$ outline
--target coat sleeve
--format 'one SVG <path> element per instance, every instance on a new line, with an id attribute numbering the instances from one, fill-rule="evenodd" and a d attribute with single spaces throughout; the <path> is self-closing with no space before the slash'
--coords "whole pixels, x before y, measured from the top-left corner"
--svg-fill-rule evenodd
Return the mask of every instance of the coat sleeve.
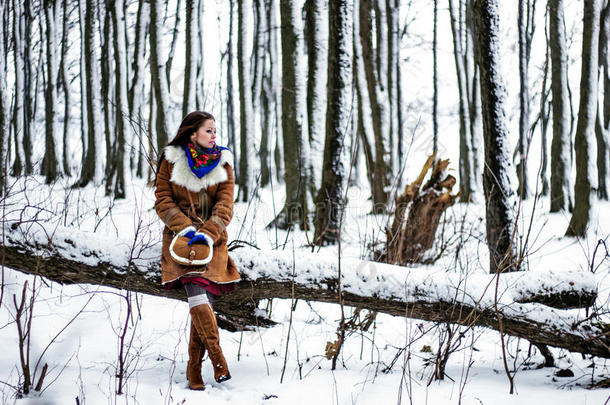
<path id="1" fill-rule="evenodd" d="M 234 194 L 234 176 L 232 167 L 228 164 L 224 166 L 228 174 L 227 180 L 219 184 L 216 194 L 216 198 L 213 206 L 211 215 L 200 228 L 198 232 L 203 232 L 209 235 L 213 239 L 215 246 L 220 242 L 227 242 L 222 240 L 222 236 L 233 216 Z"/>
<path id="2" fill-rule="evenodd" d="M 162 159 L 156 181 L 155 195 L 156 199 L 155 204 L 155 209 L 159 217 L 171 231 L 177 233 L 186 228 L 193 225 L 191 219 L 180 210 L 173 197 L 170 181 L 169 164 L 166 159 Z"/>

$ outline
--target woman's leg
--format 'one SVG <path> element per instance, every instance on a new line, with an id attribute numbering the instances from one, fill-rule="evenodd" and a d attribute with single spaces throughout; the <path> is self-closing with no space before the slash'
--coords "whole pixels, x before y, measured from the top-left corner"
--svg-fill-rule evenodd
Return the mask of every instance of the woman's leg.
<path id="1" fill-rule="evenodd" d="M 195 328 L 199 338 L 207 350 L 214 369 L 214 375 L 217 382 L 221 382 L 231 378 L 224 356 L 220 347 L 218 328 L 215 315 L 212 307 L 213 295 L 206 290 L 202 286 L 192 283 L 188 283 L 184 285 L 187 292 L 192 324 Z"/>
<path id="2" fill-rule="evenodd" d="M 205 352 L 205 346 L 201 340 L 193 322 L 191 322 L 189 342 L 188 350 L 189 358 L 187 365 L 186 376 L 189 383 L 189 388 L 195 390 L 204 390 L 205 386 L 201 374 L 201 365 Z M 201 298 L 195 298 L 203 292 L 204 295 L 207 291 L 198 285 L 189 282 L 185 287 L 189 303 L 199 300 Z"/>

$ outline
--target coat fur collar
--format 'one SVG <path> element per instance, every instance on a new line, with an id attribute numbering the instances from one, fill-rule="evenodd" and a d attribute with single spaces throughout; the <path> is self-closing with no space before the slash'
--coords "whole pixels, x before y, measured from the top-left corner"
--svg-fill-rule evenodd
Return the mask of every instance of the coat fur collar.
<path id="1" fill-rule="evenodd" d="M 224 182 L 228 179 L 228 175 L 224 165 L 228 164 L 233 167 L 233 154 L 228 150 L 223 150 L 218 165 L 203 177 L 199 178 L 190 170 L 184 148 L 178 146 L 170 145 L 165 147 L 164 152 L 165 157 L 173 166 L 170 181 L 176 184 L 184 187 L 191 191 L 196 192 L 213 185 Z"/>

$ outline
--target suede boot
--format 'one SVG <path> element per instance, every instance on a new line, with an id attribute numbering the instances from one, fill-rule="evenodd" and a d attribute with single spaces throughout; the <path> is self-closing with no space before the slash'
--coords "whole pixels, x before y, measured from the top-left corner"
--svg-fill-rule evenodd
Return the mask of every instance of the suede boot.
<path id="1" fill-rule="evenodd" d="M 189 358 L 186 371 L 186 376 L 189 383 L 189 388 L 193 390 L 204 390 L 205 388 L 201 373 L 201 366 L 205 351 L 205 347 L 202 343 L 193 322 L 191 322 L 189 345 L 188 350 Z"/>
<path id="2" fill-rule="evenodd" d="M 214 312 L 210 304 L 206 303 L 191 308 L 190 311 L 192 322 L 196 329 L 200 339 L 203 343 L 207 350 L 214 369 L 214 377 L 217 382 L 222 382 L 231 378 L 226 361 L 219 343 L 219 337 L 218 328 Z"/>

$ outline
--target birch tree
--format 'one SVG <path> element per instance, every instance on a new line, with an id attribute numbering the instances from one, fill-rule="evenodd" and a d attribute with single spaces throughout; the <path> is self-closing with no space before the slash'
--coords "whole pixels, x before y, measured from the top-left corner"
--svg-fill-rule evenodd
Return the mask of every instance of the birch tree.
<path id="1" fill-rule="evenodd" d="M 584 0 L 583 39 L 581 76 L 580 85 L 580 99 L 577 125 L 574 143 L 575 153 L 576 177 L 574 190 L 575 194 L 575 201 L 573 213 L 565 236 L 584 236 L 589 222 L 591 206 L 594 203 L 597 185 L 597 175 L 594 161 L 592 156 L 594 149 L 594 128 L 597 105 L 598 79 L 598 46 L 600 23 L 600 0 Z"/>
<path id="2" fill-rule="evenodd" d="M 342 160 L 344 150 L 345 136 L 351 123 L 350 106 L 352 102 L 352 76 L 353 46 L 351 42 L 352 38 L 352 10 L 348 0 L 329 1 L 329 40 L 328 63 L 327 103 L 326 114 L 326 132 L 321 186 L 316 198 L 314 243 L 320 245 L 337 242 L 341 223 L 341 211 L 343 207 L 343 191 L 347 180 Z"/>
<path id="3" fill-rule="evenodd" d="M 486 229 L 487 241 L 490 254 L 490 273 L 517 270 L 515 241 L 514 191 L 511 185 L 510 174 L 513 170 L 508 149 L 508 133 L 505 114 L 506 92 L 501 74 L 498 0 L 475 0 L 473 4 L 475 33 L 475 57 L 480 70 L 480 89 L 482 110 L 485 160 L 485 167 L 483 173 L 483 184 L 486 197 Z"/>
<path id="4" fill-rule="evenodd" d="M 549 14 L 549 41 L 551 60 L 551 83 L 553 132 L 551 146 L 551 172 L 550 195 L 550 212 L 556 212 L 563 210 L 571 210 L 572 206 L 571 196 L 570 173 L 571 160 L 570 155 L 570 111 L 568 93 L 567 60 L 567 54 L 564 24 L 564 0 L 549 0 L 548 6 Z"/>

